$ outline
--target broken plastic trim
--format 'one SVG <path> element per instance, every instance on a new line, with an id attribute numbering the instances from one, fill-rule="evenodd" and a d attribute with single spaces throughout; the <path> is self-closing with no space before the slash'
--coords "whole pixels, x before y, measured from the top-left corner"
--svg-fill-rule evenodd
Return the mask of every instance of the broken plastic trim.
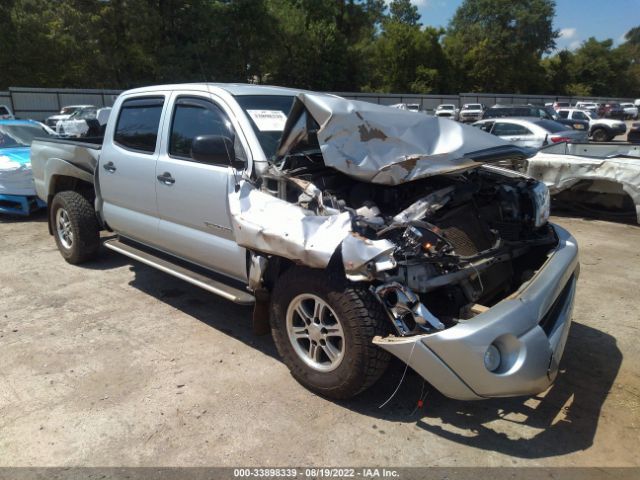
<path id="1" fill-rule="evenodd" d="M 399 335 L 406 336 L 416 332 L 416 327 L 421 328 L 426 331 L 433 330 L 445 330 L 445 325 L 436 318 L 420 301 L 416 294 L 409 289 L 396 282 L 390 282 L 371 289 L 375 296 L 385 308 L 389 316 Z"/>

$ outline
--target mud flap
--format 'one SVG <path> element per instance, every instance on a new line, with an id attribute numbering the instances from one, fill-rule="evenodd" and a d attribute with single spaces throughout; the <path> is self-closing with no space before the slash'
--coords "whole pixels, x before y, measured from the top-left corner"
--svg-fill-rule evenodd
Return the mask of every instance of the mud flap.
<path id="1" fill-rule="evenodd" d="M 252 330 L 254 335 L 266 335 L 270 333 L 269 309 L 270 301 L 270 295 L 267 289 L 259 289 L 254 292 L 255 300 L 252 321 Z"/>

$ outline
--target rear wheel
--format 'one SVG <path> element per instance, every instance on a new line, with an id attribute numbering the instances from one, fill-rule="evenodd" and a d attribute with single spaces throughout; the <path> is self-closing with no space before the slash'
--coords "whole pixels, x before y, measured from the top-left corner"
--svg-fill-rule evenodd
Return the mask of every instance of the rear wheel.
<path id="1" fill-rule="evenodd" d="M 609 136 L 605 130 L 601 128 L 596 128 L 592 133 L 592 137 L 593 141 L 598 142 L 605 142 L 608 140 Z"/>
<path id="2" fill-rule="evenodd" d="M 271 309 L 271 325 L 273 338 L 279 353 L 293 375 L 303 386 L 322 395 L 333 398 L 348 398 L 356 395 L 375 383 L 385 371 L 389 360 L 389 354 L 373 344 L 374 336 L 387 334 L 389 322 L 382 308 L 369 291 L 347 284 L 346 280 L 333 277 L 320 270 L 294 267 L 279 278 L 273 291 Z"/>
<path id="3" fill-rule="evenodd" d="M 96 257 L 99 245 L 99 226 L 94 209 L 89 201 L 76 191 L 65 191 L 56 194 L 52 201 L 50 212 L 51 216 L 50 220 L 56 243 L 61 254 L 66 261 L 72 264 L 79 264 Z"/>

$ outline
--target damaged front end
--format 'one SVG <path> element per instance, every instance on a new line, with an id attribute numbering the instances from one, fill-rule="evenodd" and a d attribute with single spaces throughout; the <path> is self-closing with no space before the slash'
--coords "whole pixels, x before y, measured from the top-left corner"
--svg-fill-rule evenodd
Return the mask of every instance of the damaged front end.
<path id="1" fill-rule="evenodd" d="M 277 158 L 255 183 L 246 182 L 231 200 L 231 212 L 237 241 L 256 256 L 284 258 L 314 268 L 326 268 L 334 257 L 340 259 L 346 280 L 366 285 L 388 314 L 392 335 L 376 343 L 402 358 L 445 393 L 458 398 L 478 398 L 484 395 L 482 389 L 462 388 L 465 393 L 449 391 L 424 373 L 425 367 L 417 366 L 393 345 L 404 338 L 417 341 L 462 327 L 516 293 L 538 273 L 560 241 L 556 232 L 547 222 L 550 198 L 544 185 L 523 175 L 486 164 L 510 158 L 522 158 L 526 153 L 478 130 L 449 121 L 406 112 L 388 112 L 387 108 L 320 95 L 300 94 L 288 119 Z M 266 268 L 258 264 L 250 275 L 253 289 L 261 286 L 259 272 Z"/>

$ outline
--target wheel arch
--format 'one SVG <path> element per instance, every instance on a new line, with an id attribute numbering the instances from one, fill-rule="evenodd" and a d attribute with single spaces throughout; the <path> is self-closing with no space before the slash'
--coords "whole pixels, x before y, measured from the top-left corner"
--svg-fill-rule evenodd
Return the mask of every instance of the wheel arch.
<path id="1" fill-rule="evenodd" d="M 53 236 L 53 227 L 51 217 L 51 203 L 56 194 L 65 191 L 76 191 L 85 197 L 89 202 L 93 204 L 95 197 L 95 189 L 93 183 L 85 178 L 79 178 L 74 175 L 70 175 L 63 173 L 56 173 L 48 177 L 49 179 L 47 191 L 47 213 L 49 234 Z"/>

